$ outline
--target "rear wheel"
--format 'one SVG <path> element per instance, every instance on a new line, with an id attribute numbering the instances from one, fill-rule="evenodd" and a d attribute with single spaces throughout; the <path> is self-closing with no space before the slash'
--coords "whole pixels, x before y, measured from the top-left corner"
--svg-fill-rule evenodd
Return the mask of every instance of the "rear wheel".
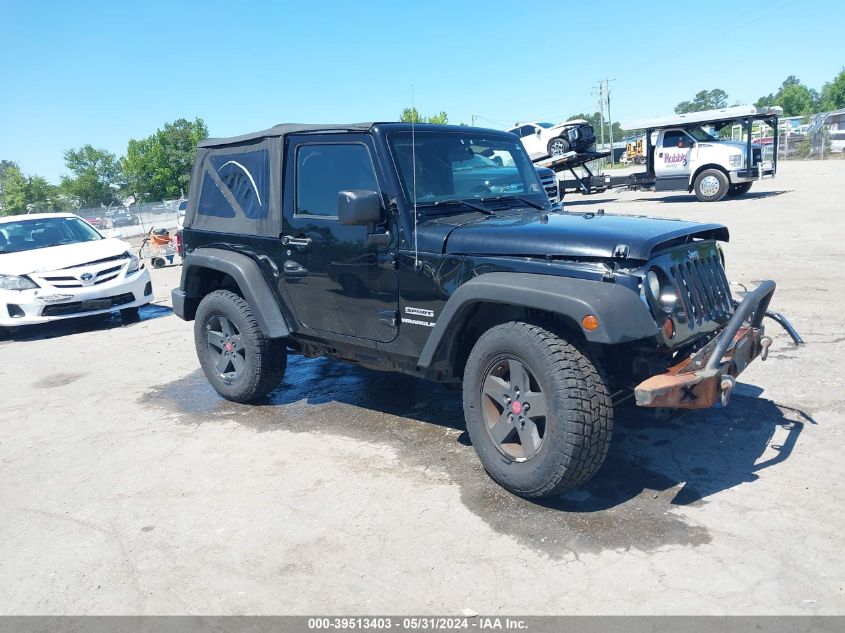
<path id="1" fill-rule="evenodd" d="M 738 196 L 743 195 L 749 191 L 753 183 L 749 181 L 747 182 L 731 185 L 727 193 L 728 196 Z"/>
<path id="2" fill-rule="evenodd" d="M 212 387 L 224 398 L 237 402 L 246 403 L 262 399 L 280 384 L 285 373 L 287 356 L 283 340 L 265 337 L 245 300 L 233 292 L 222 290 L 217 290 L 204 297 L 197 309 L 195 324 L 195 343 L 199 360 L 203 370 Z"/>
<path id="3" fill-rule="evenodd" d="M 694 183 L 694 190 L 695 194 L 700 201 L 709 202 L 713 202 L 721 200 L 727 194 L 730 184 L 727 175 L 723 172 L 717 169 L 706 169 L 697 176 Z"/>
<path id="4" fill-rule="evenodd" d="M 464 408 L 469 435 L 483 465 L 492 478 L 508 490 L 525 497 L 539 497 L 557 494 L 586 482 L 598 471 L 606 456 L 612 433 L 612 407 L 606 386 L 595 365 L 575 347 L 557 335 L 539 326 L 521 322 L 510 322 L 490 329 L 479 338 L 470 355 L 464 373 Z"/>
<path id="5" fill-rule="evenodd" d="M 553 157 L 560 156 L 570 150 L 570 146 L 569 141 L 561 137 L 557 137 L 550 141 L 547 147 L 549 155 Z"/>

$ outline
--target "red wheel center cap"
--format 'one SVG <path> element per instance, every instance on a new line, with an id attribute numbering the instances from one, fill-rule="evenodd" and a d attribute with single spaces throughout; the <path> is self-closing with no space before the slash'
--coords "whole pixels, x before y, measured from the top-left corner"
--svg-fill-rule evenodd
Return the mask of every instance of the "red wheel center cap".
<path id="1" fill-rule="evenodd" d="M 225 344 L 225 348 L 227 352 L 232 352 L 234 348 L 234 344 L 230 342 L 228 342 Z"/>
<path id="2" fill-rule="evenodd" d="M 513 401 L 511 405 L 512 411 L 514 414 L 519 415 L 522 411 L 522 404 L 518 401 Z"/>

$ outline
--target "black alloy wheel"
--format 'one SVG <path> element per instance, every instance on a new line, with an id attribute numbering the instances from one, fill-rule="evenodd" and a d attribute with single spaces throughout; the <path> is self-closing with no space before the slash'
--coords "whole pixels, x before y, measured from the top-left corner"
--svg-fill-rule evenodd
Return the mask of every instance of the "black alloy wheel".
<path id="1" fill-rule="evenodd" d="M 539 451 L 545 436 L 547 405 L 546 397 L 536 379 L 522 362 L 516 358 L 503 357 L 493 362 L 487 369 L 482 390 L 482 413 L 488 434 L 499 451 L 507 457 L 515 461 L 525 461 L 534 457 Z"/>

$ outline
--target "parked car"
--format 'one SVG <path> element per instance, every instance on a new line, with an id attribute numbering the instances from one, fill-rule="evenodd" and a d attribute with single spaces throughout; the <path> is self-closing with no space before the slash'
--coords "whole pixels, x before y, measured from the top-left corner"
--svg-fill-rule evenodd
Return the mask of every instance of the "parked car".
<path id="1" fill-rule="evenodd" d="M 129 212 L 120 212 L 115 214 L 111 221 L 114 228 L 126 226 L 134 226 L 139 225 L 140 221 L 137 215 Z"/>
<path id="2" fill-rule="evenodd" d="M 113 238 L 105 238 L 87 222 L 75 214 L 50 214 L 0 217 L 0 329 L 27 325 L 119 310 L 124 318 L 137 318 L 138 308 L 151 302 L 153 297 L 151 280 L 148 271 L 126 242 Z"/>
<path id="3" fill-rule="evenodd" d="M 83 220 L 96 229 L 104 229 L 108 228 L 108 221 L 106 217 L 106 210 L 101 211 L 95 210 L 89 210 L 80 211 L 79 215 Z"/>
<path id="4" fill-rule="evenodd" d="M 194 338 L 199 364 L 215 391 L 235 402 L 259 402 L 281 385 L 289 355 L 324 356 L 379 370 L 402 372 L 463 390 L 463 410 L 471 442 L 487 472 L 505 488 L 526 497 L 552 496 L 585 483 L 597 472 L 607 454 L 612 432 L 614 405 L 632 393 L 637 406 L 680 409 L 726 406 L 739 373 L 770 346 L 762 321 L 776 284 L 765 280 L 735 303 L 719 245 L 730 237 L 724 225 L 606 213 L 566 213 L 553 206 L 525 150 L 513 133 L 467 127 L 396 123 L 363 123 L 346 125 L 284 125 L 234 138 L 205 140 L 198 144 L 194 174 L 199 178 L 185 217 L 183 266 L 180 287 L 171 291 L 174 314 L 194 324 Z"/>
<path id="5" fill-rule="evenodd" d="M 594 129 L 585 119 L 574 119 L 560 124 L 555 124 L 547 122 L 529 122 L 520 124 L 508 131 L 520 137 L 522 143 L 532 160 L 542 159 L 551 156 L 559 156 L 571 150 L 580 153 L 594 151 L 596 143 Z"/>

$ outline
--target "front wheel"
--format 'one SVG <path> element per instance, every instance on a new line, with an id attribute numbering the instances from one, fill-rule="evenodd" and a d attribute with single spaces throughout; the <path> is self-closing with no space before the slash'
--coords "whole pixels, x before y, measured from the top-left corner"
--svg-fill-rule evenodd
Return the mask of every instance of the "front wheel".
<path id="1" fill-rule="evenodd" d="M 557 157 L 562 155 L 570 150 L 570 146 L 569 141 L 561 137 L 557 137 L 550 141 L 547 147 L 549 156 L 553 157 Z"/>
<path id="2" fill-rule="evenodd" d="M 726 195 L 733 197 L 743 195 L 749 191 L 752 185 L 752 182 L 743 182 L 735 185 L 731 185 Z"/>
<path id="3" fill-rule="evenodd" d="M 204 297 L 198 306 L 194 328 L 196 349 L 201 366 L 212 387 L 223 397 L 229 400 L 242 403 L 254 402 L 265 397 L 280 384 L 285 373 L 287 358 L 286 348 L 282 340 L 267 338 L 261 330 L 247 302 L 235 293 L 224 290 L 216 290 Z"/>
<path id="4" fill-rule="evenodd" d="M 717 169 L 706 169 L 697 176 L 694 183 L 694 191 L 699 201 L 708 202 L 713 202 L 721 200 L 727 194 L 730 184 L 727 175 L 723 172 Z"/>
<path id="5" fill-rule="evenodd" d="M 612 407 L 607 388 L 597 368 L 582 352 L 559 336 L 541 327 L 523 322 L 509 322 L 490 329 L 478 339 L 468 359 L 464 374 L 464 409 L 468 432 L 482 464 L 495 481 L 515 494 L 530 498 L 557 494 L 586 482 L 597 472 L 606 457 L 612 433 Z"/>

